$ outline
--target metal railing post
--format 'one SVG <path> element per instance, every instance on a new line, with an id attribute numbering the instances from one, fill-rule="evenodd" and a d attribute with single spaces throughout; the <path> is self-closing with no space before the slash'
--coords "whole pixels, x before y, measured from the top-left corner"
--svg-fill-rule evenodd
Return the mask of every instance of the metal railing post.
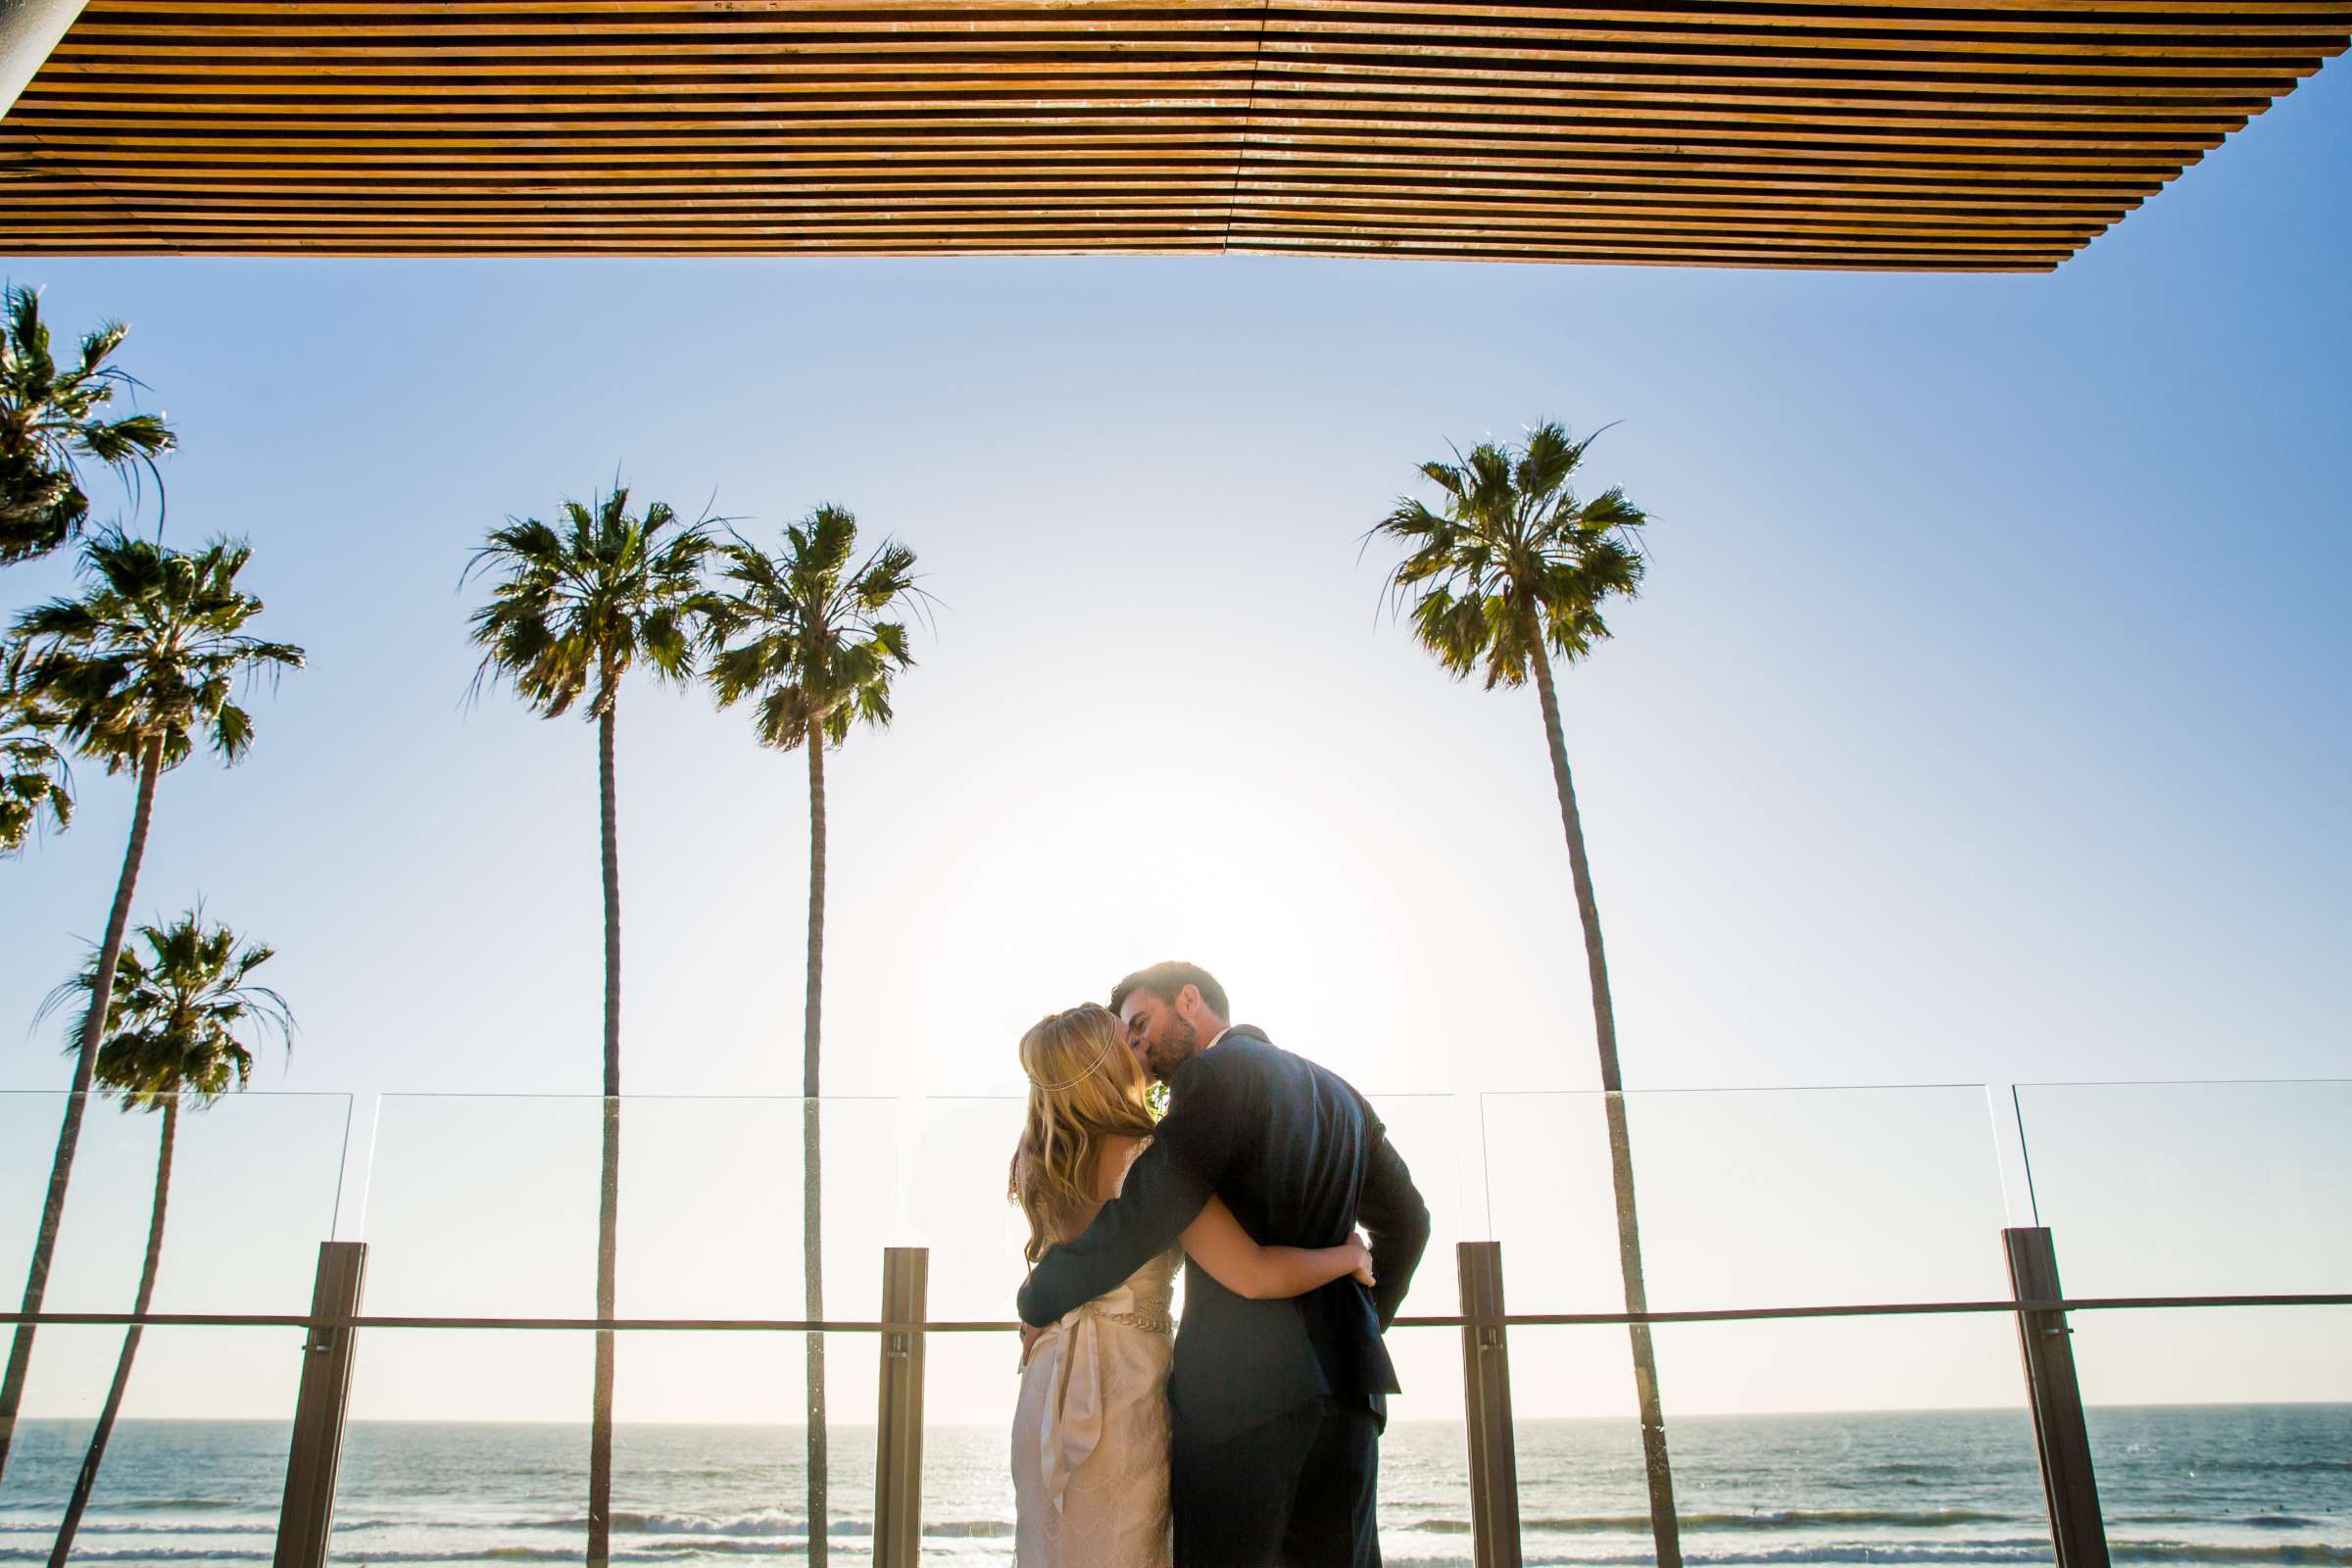
<path id="1" fill-rule="evenodd" d="M 920 1330 L 886 1327 L 881 1336 L 873 1549 L 874 1568 L 917 1568 L 922 1537 L 921 1477 L 923 1453 L 924 1335 Z M 886 1248 L 881 1315 L 886 1325 L 919 1325 L 927 1316 L 927 1248 Z"/>
<path id="2" fill-rule="evenodd" d="M 356 1330 L 315 1326 L 306 1334 L 302 1371 L 275 1548 L 274 1568 L 323 1568 L 327 1561 Z M 359 1313 L 366 1254 L 364 1243 L 327 1242 L 320 1245 L 310 1314 L 314 1318 L 352 1318 Z"/>
<path id="3" fill-rule="evenodd" d="M 2020 1342 L 2058 1568 L 2109 1568 L 2109 1556 L 2066 1313 L 2020 1310 L 2017 1317 Z M 2044 1227 L 2015 1227 L 2002 1231 L 2015 1300 L 2064 1300 L 2050 1231 Z"/>
<path id="4" fill-rule="evenodd" d="M 1500 1320 L 1505 1312 L 1499 1242 L 1457 1243 L 1457 1266 L 1462 1315 L 1470 1320 L 1461 1329 L 1475 1568 L 1521 1568 L 1521 1551 L 1513 1426 L 1505 1330 Z"/>

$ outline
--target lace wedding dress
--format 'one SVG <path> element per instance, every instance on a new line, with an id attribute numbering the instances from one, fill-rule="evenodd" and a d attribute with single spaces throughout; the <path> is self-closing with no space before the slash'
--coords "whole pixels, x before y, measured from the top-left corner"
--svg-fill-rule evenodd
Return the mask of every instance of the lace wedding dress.
<path id="1" fill-rule="evenodd" d="M 1174 1331 L 1171 1309 L 1181 1249 L 1173 1249 L 1149 1262 L 1114 1291 L 1080 1307 L 1047 1329 L 1024 1371 L 1012 1434 L 1012 1466 L 1017 1515 L 1015 1557 L 1017 1568 L 1168 1568 L 1172 1553 L 1168 1473 L 1169 1420 L 1166 1393 Z"/>

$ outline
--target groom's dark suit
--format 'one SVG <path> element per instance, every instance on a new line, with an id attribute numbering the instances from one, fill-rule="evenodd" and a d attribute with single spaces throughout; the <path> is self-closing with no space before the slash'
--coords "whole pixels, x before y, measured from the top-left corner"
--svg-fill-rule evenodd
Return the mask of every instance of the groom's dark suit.
<path id="1" fill-rule="evenodd" d="M 1397 1381 L 1380 1335 L 1395 1316 L 1429 1239 L 1429 1214 L 1408 1171 L 1365 1099 L 1335 1074 L 1274 1046 L 1254 1028 L 1239 1025 L 1172 1076 L 1170 1108 L 1121 1190 L 1078 1239 L 1047 1251 L 1018 1297 L 1022 1319 L 1041 1326 L 1112 1289 L 1172 1243 L 1215 1194 L 1260 1245 L 1321 1248 L 1340 1245 L 1359 1223 L 1372 1240 L 1377 1290 L 1346 1277 L 1295 1300 L 1247 1300 L 1226 1290 L 1196 1263 L 1187 1263 L 1184 1309 L 1169 1387 L 1174 1425 L 1171 1463 L 1177 1568 L 1250 1568 L 1279 1563 L 1324 1568 L 1379 1563 L 1374 1516 L 1378 1434 Z"/>

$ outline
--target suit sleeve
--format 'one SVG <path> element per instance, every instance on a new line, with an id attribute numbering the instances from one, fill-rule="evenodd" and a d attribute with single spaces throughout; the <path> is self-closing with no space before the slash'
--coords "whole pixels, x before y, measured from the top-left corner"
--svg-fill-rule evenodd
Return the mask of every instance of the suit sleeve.
<path id="1" fill-rule="evenodd" d="M 1019 1292 L 1017 1306 L 1022 1321 L 1040 1327 L 1117 1287 L 1150 1259 L 1168 1249 L 1204 1206 L 1234 1159 L 1247 1124 L 1248 1084 L 1211 1051 L 1187 1064 L 1171 1087 L 1171 1108 L 1158 1125 L 1152 1142 L 1129 1168 L 1119 1197 L 1105 1203 L 1085 1232 L 1071 1242 L 1049 1249 Z"/>
<path id="2" fill-rule="evenodd" d="M 1387 1331 L 1397 1314 L 1431 1237 L 1431 1217 L 1406 1166 L 1382 1128 L 1378 1135 L 1359 1199 L 1357 1218 L 1369 1237 L 1377 1285 L 1372 1294 L 1382 1331 Z"/>

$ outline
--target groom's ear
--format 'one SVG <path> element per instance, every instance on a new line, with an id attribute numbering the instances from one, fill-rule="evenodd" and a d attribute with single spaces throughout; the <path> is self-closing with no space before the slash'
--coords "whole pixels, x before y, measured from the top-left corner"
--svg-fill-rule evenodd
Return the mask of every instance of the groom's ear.
<path id="1" fill-rule="evenodd" d="M 1197 984 L 1187 983 L 1179 991 L 1176 998 L 1176 1008 L 1181 1015 L 1188 1015 L 1201 1009 L 1204 1004 Z"/>

